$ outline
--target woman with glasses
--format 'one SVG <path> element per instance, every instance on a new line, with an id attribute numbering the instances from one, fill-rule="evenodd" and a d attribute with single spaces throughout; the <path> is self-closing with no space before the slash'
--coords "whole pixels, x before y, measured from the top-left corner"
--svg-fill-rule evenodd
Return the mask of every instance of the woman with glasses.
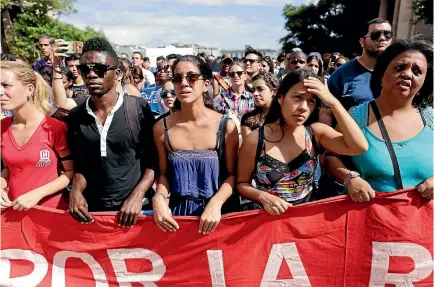
<path id="1" fill-rule="evenodd" d="M 158 227 L 164 231 L 176 231 L 180 227 L 171 216 L 200 216 L 199 233 L 208 234 L 215 230 L 221 218 L 223 204 L 232 196 L 235 180 L 235 165 L 238 149 L 238 134 L 234 123 L 213 110 L 212 97 L 208 92 L 208 86 L 213 75 L 209 65 L 194 55 L 180 56 L 174 63 L 172 81 L 177 100 L 174 106 L 180 110 L 156 123 L 154 127 L 154 139 L 158 153 L 158 158 L 160 174 L 153 202 L 154 219 Z"/>
<path id="2" fill-rule="evenodd" d="M 246 83 L 247 77 L 245 64 L 241 62 L 234 62 L 229 66 L 229 70 L 228 74 L 231 82 L 231 88 L 225 93 L 220 94 L 214 98 L 214 105 L 217 111 L 223 114 L 229 114 L 230 116 L 234 115 L 234 120 L 238 119 L 239 122 L 243 115 L 255 108 L 254 102 L 254 98 L 253 94 L 246 90 Z"/>
<path id="3" fill-rule="evenodd" d="M 127 94 L 131 96 L 141 97 L 141 93 L 140 92 L 135 86 L 131 84 L 133 81 L 131 70 L 132 63 L 127 59 L 123 58 L 119 58 L 119 72 L 117 76 L 118 86 L 117 84 L 117 89 L 118 93 Z"/>
<path id="4" fill-rule="evenodd" d="M 344 57 L 340 57 L 338 58 L 337 58 L 333 65 L 334 71 L 344 64 L 348 62 L 349 60 L 348 58 Z"/>
<path id="5" fill-rule="evenodd" d="M 165 62 L 163 62 L 157 66 L 156 77 L 156 86 L 163 86 L 169 78 L 169 74 L 170 66 Z"/>
<path id="6" fill-rule="evenodd" d="M 174 87 L 173 83 L 171 81 L 167 81 L 162 87 L 159 95 L 164 105 L 168 110 L 169 111 L 165 113 L 157 118 L 157 122 L 158 121 L 174 113 L 176 110 L 174 106 L 176 98 Z"/>

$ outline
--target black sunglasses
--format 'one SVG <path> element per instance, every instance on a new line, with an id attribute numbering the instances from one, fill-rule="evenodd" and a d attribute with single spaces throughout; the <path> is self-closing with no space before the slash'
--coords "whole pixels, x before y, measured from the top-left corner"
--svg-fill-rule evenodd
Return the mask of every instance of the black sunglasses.
<path id="1" fill-rule="evenodd" d="M 163 70 L 168 71 L 170 67 L 169 65 L 164 65 L 166 66 L 160 66 L 157 68 L 157 72 L 158 70 L 159 72 Z"/>
<path id="2" fill-rule="evenodd" d="M 257 62 L 255 63 L 259 63 L 259 60 L 257 59 L 245 59 L 242 61 L 246 64 L 251 64 Z"/>
<path id="3" fill-rule="evenodd" d="M 111 66 L 104 64 L 100 64 L 96 63 L 98 64 L 81 64 L 77 65 L 77 68 L 82 76 L 87 77 L 91 70 L 100 78 L 104 78 L 105 74 L 110 70 L 115 70 L 116 68 L 115 66 Z"/>
<path id="4" fill-rule="evenodd" d="M 388 30 L 380 30 L 372 32 L 371 31 L 370 35 L 366 35 L 365 38 L 370 36 L 371 40 L 376 41 L 382 36 L 380 35 L 384 35 L 384 36 L 386 40 L 390 40 L 393 36 L 394 35 L 392 31 Z"/>
<path id="5" fill-rule="evenodd" d="M 342 66 L 344 63 L 336 63 L 335 66 L 338 67 Z"/>
<path id="6" fill-rule="evenodd" d="M 232 76 L 232 78 L 236 76 L 234 75 L 238 75 L 238 77 L 241 77 L 244 73 L 244 71 L 238 71 L 236 72 L 230 72 L 228 73 L 231 78 Z"/>
<path id="7" fill-rule="evenodd" d="M 176 85 L 180 85 L 185 77 L 190 86 L 194 84 L 199 80 L 202 80 L 199 78 L 203 75 L 194 73 L 190 73 L 185 76 L 183 76 L 179 74 L 174 75 L 172 78 L 172 83 Z"/>
<path id="8" fill-rule="evenodd" d="M 164 99 L 165 98 L 169 95 L 169 93 L 174 97 L 175 97 L 175 93 L 174 89 L 169 89 L 171 90 L 162 90 L 161 94 L 160 92 L 160 97 Z"/>

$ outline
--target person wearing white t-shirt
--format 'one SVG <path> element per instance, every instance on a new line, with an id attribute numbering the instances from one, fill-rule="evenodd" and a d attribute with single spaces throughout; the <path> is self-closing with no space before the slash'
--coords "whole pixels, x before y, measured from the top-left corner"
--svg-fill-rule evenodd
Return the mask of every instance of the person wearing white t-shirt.
<path id="1" fill-rule="evenodd" d="M 134 52 L 132 55 L 132 60 L 133 66 L 136 66 L 141 68 L 142 69 L 145 81 L 145 87 L 154 86 L 155 84 L 155 77 L 153 73 L 143 67 L 144 60 L 143 55 L 139 52 Z"/>

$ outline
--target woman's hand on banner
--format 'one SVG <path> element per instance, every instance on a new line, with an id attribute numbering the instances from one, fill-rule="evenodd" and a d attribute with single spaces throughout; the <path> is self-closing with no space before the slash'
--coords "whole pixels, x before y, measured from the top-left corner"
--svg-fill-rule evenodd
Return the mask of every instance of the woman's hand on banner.
<path id="1" fill-rule="evenodd" d="M 215 201 L 211 199 L 204 210 L 200 218 L 200 221 L 199 228 L 198 232 L 203 234 L 204 235 L 210 234 L 212 232 L 216 229 L 221 219 L 221 213 L 222 203 Z"/>
<path id="2" fill-rule="evenodd" d="M 177 222 L 175 221 L 171 215 L 171 212 L 164 197 L 157 193 L 154 197 L 153 200 L 153 205 L 154 219 L 158 227 L 165 232 L 167 231 L 174 232 L 178 230 L 179 226 Z"/>
<path id="3" fill-rule="evenodd" d="M 280 215 L 284 213 L 292 204 L 289 203 L 279 197 L 269 193 L 264 192 L 262 196 L 260 201 L 263 207 L 269 214 L 274 215 Z"/>
<path id="4" fill-rule="evenodd" d="M 416 186 L 416 190 L 420 193 L 422 197 L 430 199 L 433 199 L 433 177 L 429 178 L 423 182 Z"/>
<path id="5" fill-rule="evenodd" d="M 375 192 L 372 188 L 369 183 L 360 177 L 355 177 L 357 178 L 352 178 L 348 183 L 348 193 L 352 200 L 356 202 L 367 202 L 371 199 L 375 198 Z"/>
<path id="6" fill-rule="evenodd" d="M 33 207 L 44 197 L 43 195 L 44 193 L 40 190 L 36 189 L 34 190 L 33 190 L 23 194 L 17 198 L 12 202 L 13 209 L 19 211 L 26 211 Z"/>

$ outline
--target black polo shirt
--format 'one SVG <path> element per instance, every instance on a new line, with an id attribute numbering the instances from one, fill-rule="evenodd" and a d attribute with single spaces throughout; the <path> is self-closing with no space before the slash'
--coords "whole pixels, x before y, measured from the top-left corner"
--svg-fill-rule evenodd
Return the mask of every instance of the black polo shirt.
<path id="1" fill-rule="evenodd" d="M 145 100 L 141 98 L 137 98 L 139 109 L 143 114 L 143 119 L 139 143 L 135 145 L 127 124 L 126 113 L 126 107 L 123 96 L 119 96 L 117 103 L 103 125 L 94 117 L 89 105 L 89 101 L 74 108 L 70 113 L 68 119 L 68 133 L 69 143 L 74 155 L 76 171 L 82 173 L 87 182 L 87 186 L 83 193 L 88 203 L 89 211 L 119 211 L 124 201 L 131 193 L 142 177 L 144 171 L 148 168 L 154 169 L 156 158 L 156 152 L 153 140 L 152 128 L 155 120 L 149 107 Z"/>

